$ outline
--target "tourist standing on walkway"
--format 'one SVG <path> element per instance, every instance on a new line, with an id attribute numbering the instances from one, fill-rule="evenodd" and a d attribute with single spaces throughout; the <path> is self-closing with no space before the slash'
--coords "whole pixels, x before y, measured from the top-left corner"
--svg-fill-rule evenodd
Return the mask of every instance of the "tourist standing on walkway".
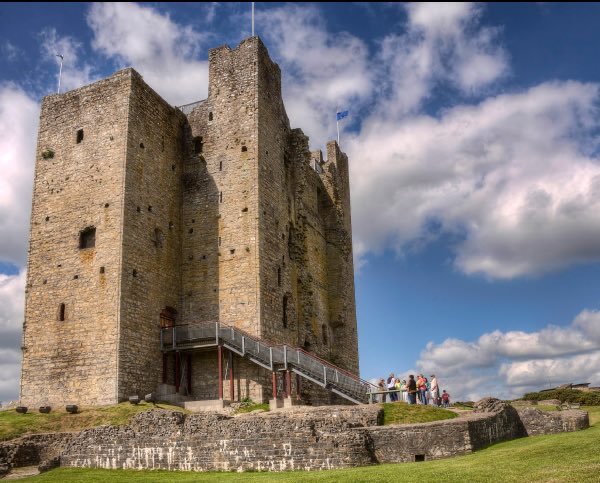
<path id="1" fill-rule="evenodd" d="M 380 403 L 385 403 L 386 401 L 386 396 L 385 392 L 386 388 L 385 385 L 385 381 L 384 379 L 380 379 L 378 383 L 378 389 L 380 393 L 378 398 Z"/>
<path id="2" fill-rule="evenodd" d="M 390 392 L 390 402 L 394 402 L 397 401 L 398 397 L 395 386 L 396 382 L 396 381 L 395 377 L 393 373 L 391 373 L 387 380 L 387 390 L 393 392 Z"/>
<path id="3" fill-rule="evenodd" d="M 400 385 L 402 397 L 403 402 L 408 402 L 408 394 L 407 383 L 405 379 L 404 378 L 401 382 L 401 387 Z"/>
<path id="4" fill-rule="evenodd" d="M 439 406 L 439 389 L 437 379 L 436 377 L 433 373 L 431 376 L 431 394 L 434 406 Z"/>
<path id="5" fill-rule="evenodd" d="M 419 378 L 417 381 L 417 388 L 419 392 L 420 396 L 421 404 L 427 405 L 427 379 L 423 376 L 424 375 L 420 373 Z"/>
<path id="6" fill-rule="evenodd" d="M 417 385 L 416 384 L 414 377 L 414 375 L 409 375 L 409 380 L 407 385 L 408 399 L 408 403 L 411 404 L 416 404 Z"/>
<path id="7" fill-rule="evenodd" d="M 423 381 L 421 375 L 417 375 L 416 383 L 417 389 L 417 400 L 418 404 L 422 404 L 421 394 L 420 389 L 420 387 Z"/>
<path id="8" fill-rule="evenodd" d="M 442 403 L 444 408 L 448 408 L 449 407 L 450 399 L 450 395 L 445 391 L 447 390 L 443 390 L 442 397 L 441 395 Z"/>

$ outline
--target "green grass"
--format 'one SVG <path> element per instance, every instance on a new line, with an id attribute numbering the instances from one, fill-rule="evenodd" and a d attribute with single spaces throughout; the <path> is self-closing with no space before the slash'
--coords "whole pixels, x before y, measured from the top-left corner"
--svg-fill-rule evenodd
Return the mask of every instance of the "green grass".
<path id="1" fill-rule="evenodd" d="M 103 425 L 119 425 L 124 424 L 135 414 L 152 409 L 152 404 L 141 403 L 136 406 L 126 402 L 117 405 L 88 408 L 82 408 L 78 414 L 67 414 L 64 408 L 53 411 L 49 414 L 43 414 L 33 411 L 23 414 L 19 414 L 14 410 L 6 410 L 0 411 L 0 441 L 11 439 L 27 434 L 53 432 L 77 431 L 88 428 Z M 181 407 L 159 404 L 157 407 L 185 412 Z"/>
<path id="2" fill-rule="evenodd" d="M 246 413 L 248 413 L 255 410 L 261 410 L 268 411 L 270 410 L 269 405 L 268 403 L 249 403 L 246 405 L 244 405 L 238 408 L 235 412 L 235 414 Z"/>
<path id="3" fill-rule="evenodd" d="M 384 425 L 395 424 L 404 424 L 421 423 L 447 419 L 451 419 L 457 417 L 456 413 L 443 409 L 427 405 L 412 405 L 402 402 L 397 402 L 393 403 L 383 403 L 382 406 L 384 410 Z"/>
<path id="4" fill-rule="evenodd" d="M 466 405 L 462 403 L 455 403 L 451 406 L 455 409 L 459 409 L 462 410 L 471 411 L 473 410 L 473 406 L 469 405 Z"/>
<path id="5" fill-rule="evenodd" d="M 418 481 L 469 482 L 568 482 L 597 482 L 600 471 L 600 453 L 597 448 L 600 437 L 600 407 L 588 407 L 592 428 L 584 431 L 554 435 L 530 437 L 497 444 L 468 455 L 429 462 L 380 465 L 361 468 L 316 472 L 252 473 L 195 473 L 156 471 L 59 469 L 23 481 L 36 483 L 57 482 L 153 482 L 229 481 L 236 482 L 286 482 L 311 481 L 336 482 L 340 481 L 365 482 Z"/>
<path id="6" fill-rule="evenodd" d="M 531 407 L 537 409 L 544 411 L 558 411 L 558 410 L 557 406 L 545 405 L 537 405 Z"/>

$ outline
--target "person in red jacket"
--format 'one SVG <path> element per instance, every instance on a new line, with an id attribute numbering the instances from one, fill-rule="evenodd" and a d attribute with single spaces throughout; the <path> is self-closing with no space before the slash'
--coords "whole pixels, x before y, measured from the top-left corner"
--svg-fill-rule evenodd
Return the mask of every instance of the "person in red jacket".
<path id="1" fill-rule="evenodd" d="M 449 407 L 450 399 L 450 395 L 445 391 L 447 390 L 443 390 L 442 397 L 441 395 L 442 403 L 444 408 L 448 408 Z"/>
<path id="2" fill-rule="evenodd" d="M 422 375 L 424 374 L 420 374 L 418 379 L 417 381 L 417 385 L 418 393 L 420 394 L 420 398 L 421 404 L 427 405 L 427 379 Z"/>

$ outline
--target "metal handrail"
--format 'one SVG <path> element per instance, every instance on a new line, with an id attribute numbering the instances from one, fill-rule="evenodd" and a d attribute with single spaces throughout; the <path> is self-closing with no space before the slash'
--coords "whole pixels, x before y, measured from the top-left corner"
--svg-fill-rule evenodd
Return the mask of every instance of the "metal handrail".
<path id="1" fill-rule="evenodd" d="M 202 103 L 205 102 L 206 99 L 198 101 L 197 101 L 180 106 L 175 106 L 186 115 L 189 115 L 193 110 L 196 107 Z"/>
<path id="2" fill-rule="evenodd" d="M 250 358 L 254 362 L 268 369 L 273 370 L 277 367 L 285 369 L 289 368 L 299 375 L 312 381 L 323 387 L 355 402 L 363 401 L 372 392 L 373 384 L 301 348 L 272 343 L 249 334 L 244 330 L 215 321 L 202 322 L 161 328 L 161 350 L 175 350 L 184 343 L 187 347 L 194 341 L 209 341 L 209 345 L 223 345 L 243 356 Z"/>

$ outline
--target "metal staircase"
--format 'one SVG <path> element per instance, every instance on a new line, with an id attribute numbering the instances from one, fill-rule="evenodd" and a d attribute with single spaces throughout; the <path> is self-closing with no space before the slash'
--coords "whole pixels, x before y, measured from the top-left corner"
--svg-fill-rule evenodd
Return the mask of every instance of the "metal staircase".
<path id="1" fill-rule="evenodd" d="M 369 394 L 375 387 L 370 383 L 349 372 L 302 349 L 281 345 L 274 345 L 250 335 L 239 329 L 221 324 L 217 322 L 203 322 L 194 324 L 175 326 L 161 329 L 161 348 L 162 352 L 177 351 L 183 351 L 218 346 L 222 346 L 262 367 L 274 372 L 289 370 L 310 381 L 356 404 L 369 403 Z"/>

